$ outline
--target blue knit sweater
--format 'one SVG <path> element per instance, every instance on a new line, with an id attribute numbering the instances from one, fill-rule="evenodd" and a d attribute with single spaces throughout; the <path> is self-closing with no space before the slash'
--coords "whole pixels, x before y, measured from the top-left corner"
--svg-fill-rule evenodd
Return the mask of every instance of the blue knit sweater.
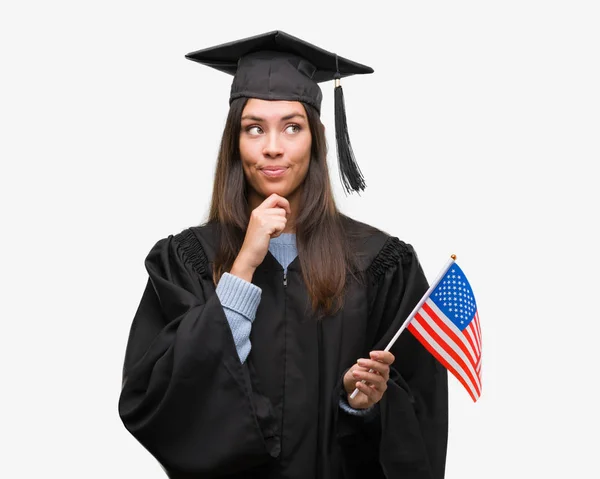
<path id="1" fill-rule="evenodd" d="M 250 335 L 251 329 L 261 297 L 262 290 L 257 286 L 229 273 L 224 273 L 217 286 L 216 293 L 221 303 L 230 326 L 240 361 L 244 363 L 251 349 Z M 287 273 L 287 268 L 297 255 L 296 238 L 295 233 L 283 233 L 276 238 L 270 239 L 269 250 Z M 344 399 L 340 399 L 340 406 L 343 410 L 351 414 L 365 416 L 375 408 L 359 409 L 353 409 Z"/>

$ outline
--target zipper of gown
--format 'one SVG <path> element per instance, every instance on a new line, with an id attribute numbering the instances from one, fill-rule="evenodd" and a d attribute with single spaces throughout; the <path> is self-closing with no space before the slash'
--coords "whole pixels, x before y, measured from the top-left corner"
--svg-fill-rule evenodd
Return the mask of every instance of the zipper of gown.
<path id="1" fill-rule="evenodd" d="M 284 307 L 283 305 L 284 341 L 283 368 L 283 375 L 284 379 L 283 388 L 283 393 L 282 410 L 280 428 L 280 443 L 281 451 L 283 451 L 283 441 L 285 421 L 285 406 L 286 384 L 285 380 L 287 373 L 287 303 L 287 272 L 284 267 L 283 280 L 283 285 L 284 289 L 283 294 L 283 299 Z"/>
<path id="2" fill-rule="evenodd" d="M 317 469 L 315 478 L 320 479 L 323 477 L 322 472 L 322 462 L 321 451 L 323 447 L 322 440 L 322 432 L 323 422 L 322 414 L 323 374 L 323 342 L 322 319 L 317 319 L 318 360 L 318 405 L 317 428 L 317 456 L 316 465 Z"/>

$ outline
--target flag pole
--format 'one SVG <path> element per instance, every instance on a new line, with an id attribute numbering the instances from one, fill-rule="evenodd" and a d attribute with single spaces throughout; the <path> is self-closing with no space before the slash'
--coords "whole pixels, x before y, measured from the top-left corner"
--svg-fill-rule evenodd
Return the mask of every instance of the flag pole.
<path id="1" fill-rule="evenodd" d="M 426 301 L 450 268 L 456 259 L 456 255 L 453 254 L 432 283 L 424 295 L 414 308 L 408 317 L 385 348 L 384 351 L 389 351 L 400 335 L 414 317 L 419 310 Z M 349 399 L 353 399 L 359 392 L 358 388 L 356 388 L 351 395 Z M 370 368 L 369 373 L 375 372 Z M 364 379 L 360 382 L 365 383 Z"/>

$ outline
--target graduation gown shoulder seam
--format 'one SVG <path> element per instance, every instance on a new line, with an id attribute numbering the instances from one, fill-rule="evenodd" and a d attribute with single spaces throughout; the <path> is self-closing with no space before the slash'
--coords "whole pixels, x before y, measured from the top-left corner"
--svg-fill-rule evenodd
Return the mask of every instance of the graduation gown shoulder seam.
<path id="1" fill-rule="evenodd" d="M 375 281 L 385 274 L 386 271 L 395 266 L 401 261 L 403 265 L 410 261 L 411 249 L 406 243 L 398 239 L 397 237 L 389 236 L 367 270 L 368 275 Z"/>
<path id="2" fill-rule="evenodd" d="M 174 240 L 180 248 L 180 253 L 184 262 L 191 264 L 194 270 L 200 277 L 208 277 L 208 259 L 204 250 L 199 240 L 189 228 L 187 228 L 174 236 Z"/>

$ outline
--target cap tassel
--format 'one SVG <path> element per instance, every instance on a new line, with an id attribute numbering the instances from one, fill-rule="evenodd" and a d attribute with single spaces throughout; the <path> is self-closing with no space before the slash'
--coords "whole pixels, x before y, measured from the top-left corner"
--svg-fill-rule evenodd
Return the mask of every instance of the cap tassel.
<path id="1" fill-rule="evenodd" d="M 350 141 L 347 125 L 344 97 L 341 85 L 339 71 L 335 76 L 334 100 L 335 116 L 335 124 L 337 148 L 338 159 L 340 175 L 344 188 L 347 193 L 363 191 L 366 187 L 365 181 L 356 161 L 354 155 Z"/>

